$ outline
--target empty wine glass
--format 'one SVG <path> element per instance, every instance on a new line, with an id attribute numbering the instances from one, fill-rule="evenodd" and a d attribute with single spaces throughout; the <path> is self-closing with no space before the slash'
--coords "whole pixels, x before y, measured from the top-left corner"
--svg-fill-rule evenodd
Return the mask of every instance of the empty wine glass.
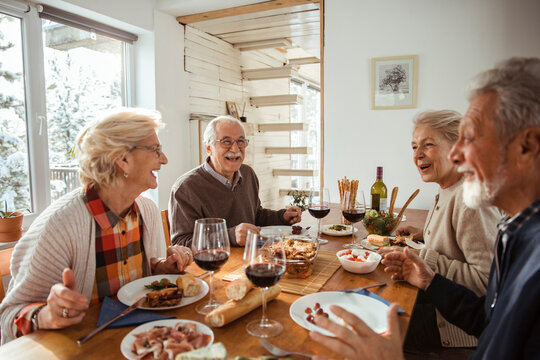
<path id="1" fill-rule="evenodd" d="M 355 242 L 355 224 L 363 219 L 365 215 L 366 208 L 364 195 L 364 191 L 358 191 L 357 194 L 352 193 L 349 191 L 345 191 L 341 207 L 343 217 L 351 223 L 352 237 L 352 243 L 343 245 L 346 248 L 361 248 L 361 246 Z"/>
<path id="2" fill-rule="evenodd" d="M 194 234 L 192 242 L 192 249 L 195 263 L 201 268 L 210 272 L 209 291 L 210 296 L 208 304 L 199 304 L 196 308 L 197 312 L 204 315 L 207 314 L 220 305 L 213 297 L 213 273 L 221 268 L 228 259 L 230 254 L 230 247 L 226 223 L 225 219 L 215 218 L 204 218 L 195 221 L 195 225 Z"/>
<path id="3" fill-rule="evenodd" d="M 328 240 L 322 239 L 320 238 L 321 234 L 321 219 L 325 217 L 329 214 L 330 210 L 330 199 L 329 190 L 326 188 L 312 188 L 310 192 L 308 212 L 314 217 L 318 219 L 318 225 L 317 238 L 320 244 L 324 244 L 328 243 Z"/>
<path id="4" fill-rule="evenodd" d="M 283 326 L 277 321 L 268 319 L 266 315 L 266 293 L 269 287 L 274 285 L 279 282 L 285 273 L 286 261 L 286 257 L 283 244 L 283 237 L 279 235 L 260 235 L 252 231 L 248 231 L 244 254 L 244 264 L 246 276 L 252 282 L 254 286 L 261 288 L 262 302 L 262 316 L 260 320 L 253 321 L 247 324 L 246 331 L 253 336 L 264 338 L 278 335 L 282 332 Z"/>

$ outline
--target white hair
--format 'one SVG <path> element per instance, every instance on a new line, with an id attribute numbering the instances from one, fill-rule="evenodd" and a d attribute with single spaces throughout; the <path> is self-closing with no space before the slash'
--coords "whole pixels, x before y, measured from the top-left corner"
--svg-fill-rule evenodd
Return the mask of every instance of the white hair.
<path id="1" fill-rule="evenodd" d="M 242 123 L 237 119 L 231 116 L 218 116 L 211 121 L 207 126 L 204 132 L 203 136 L 203 140 L 206 145 L 211 145 L 217 140 L 216 128 L 219 123 L 228 123 L 237 124 L 241 127 L 245 137 L 245 130 Z"/>

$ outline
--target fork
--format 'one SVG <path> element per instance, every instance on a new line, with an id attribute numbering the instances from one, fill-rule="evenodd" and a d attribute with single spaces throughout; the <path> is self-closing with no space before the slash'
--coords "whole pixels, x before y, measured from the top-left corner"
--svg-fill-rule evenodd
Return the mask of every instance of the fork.
<path id="1" fill-rule="evenodd" d="M 290 352 L 277 347 L 271 343 L 264 339 L 259 339 L 259 341 L 267 351 L 268 351 L 273 355 L 278 357 L 282 357 L 291 355 L 295 355 L 305 357 L 309 359 L 311 359 L 313 355 L 306 354 L 297 352 Z"/>
<path id="2" fill-rule="evenodd" d="M 384 286 L 387 284 L 385 283 L 377 283 L 379 284 L 374 284 L 366 286 L 351 289 L 347 289 L 343 290 L 343 292 L 348 293 L 355 293 L 365 289 L 371 288 L 373 287 Z"/>

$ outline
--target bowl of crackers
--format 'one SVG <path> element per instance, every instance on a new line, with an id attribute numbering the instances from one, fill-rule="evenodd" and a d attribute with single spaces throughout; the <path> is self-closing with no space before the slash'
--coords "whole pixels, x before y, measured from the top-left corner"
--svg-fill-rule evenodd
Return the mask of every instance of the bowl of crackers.
<path id="1" fill-rule="evenodd" d="M 319 252 L 319 245 L 318 241 L 307 236 L 286 236 L 283 242 L 286 255 L 286 269 L 285 276 L 292 278 L 308 278 L 312 273 L 314 264 Z"/>

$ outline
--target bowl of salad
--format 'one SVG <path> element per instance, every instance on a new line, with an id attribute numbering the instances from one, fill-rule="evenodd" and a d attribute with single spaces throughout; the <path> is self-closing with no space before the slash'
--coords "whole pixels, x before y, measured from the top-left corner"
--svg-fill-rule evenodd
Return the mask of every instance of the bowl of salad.
<path id="1" fill-rule="evenodd" d="M 379 235 L 388 236 L 397 228 L 401 221 L 402 216 L 399 218 L 395 217 L 393 213 L 384 212 L 380 212 L 373 209 L 366 212 L 365 216 L 362 222 L 365 228 L 369 234 L 375 234 Z"/>

